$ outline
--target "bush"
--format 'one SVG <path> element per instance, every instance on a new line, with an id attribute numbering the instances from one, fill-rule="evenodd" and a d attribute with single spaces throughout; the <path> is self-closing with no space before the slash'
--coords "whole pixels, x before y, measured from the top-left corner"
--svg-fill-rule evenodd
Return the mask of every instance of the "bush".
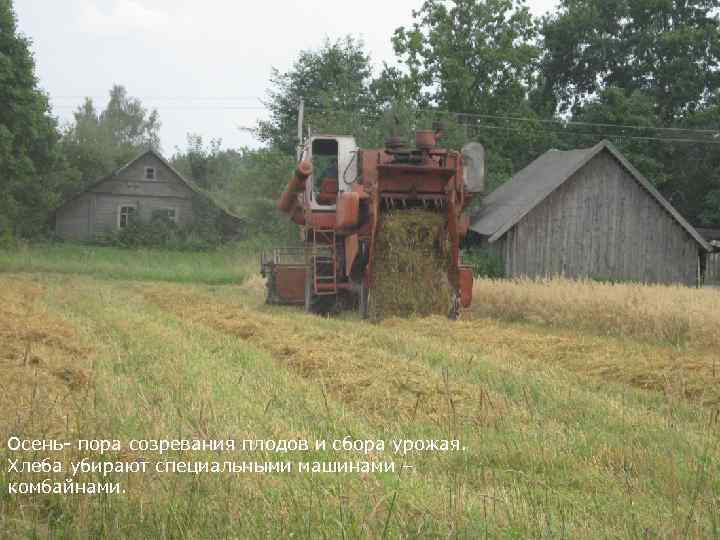
<path id="1" fill-rule="evenodd" d="M 220 236 L 212 229 L 203 230 L 201 226 L 180 227 L 168 218 L 156 215 L 149 223 L 135 220 L 119 231 L 100 234 L 96 238 L 97 242 L 117 247 L 130 248 L 162 248 L 180 251 L 207 251 L 218 247 L 221 242 Z"/>
<path id="2" fill-rule="evenodd" d="M 504 267 L 502 259 L 495 251 L 487 248 L 476 248 L 467 249 L 463 251 L 462 256 L 463 263 L 473 267 L 473 272 L 476 277 L 499 278 L 504 277 Z"/>
<path id="3" fill-rule="evenodd" d="M 5 228 L 0 235 L 0 250 L 5 250 L 9 251 L 17 248 L 17 241 L 14 236 L 12 232 L 9 228 Z"/>

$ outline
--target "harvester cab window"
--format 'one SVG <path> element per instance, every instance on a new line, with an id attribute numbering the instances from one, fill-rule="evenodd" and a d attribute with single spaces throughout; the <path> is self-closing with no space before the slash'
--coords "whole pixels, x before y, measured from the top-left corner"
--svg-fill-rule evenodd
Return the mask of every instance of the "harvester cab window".
<path id="1" fill-rule="evenodd" d="M 313 182 L 313 193 L 316 203 L 320 205 L 333 205 L 336 203 L 338 191 L 338 142 L 333 139 L 315 139 L 312 144 Z"/>

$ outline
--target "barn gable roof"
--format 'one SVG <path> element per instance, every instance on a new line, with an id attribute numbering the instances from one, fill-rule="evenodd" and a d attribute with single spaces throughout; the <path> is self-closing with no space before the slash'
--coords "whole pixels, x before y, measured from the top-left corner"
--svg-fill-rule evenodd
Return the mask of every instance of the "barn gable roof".
<path id="1" fill-rule="evenodd" d="M 143 152 L 123 166 L 117 169 L 93 183 L 80 192 L 71 197 L 62 204 L 56 211 L 63 207 L 83 194 L 88 192 L 105 182 L 113 179 L 137 161 L 143 158 L 147 155 L 152 155 L 166 167 L 176 176 L 178 180 L 192 191 L 208 199 L 230 217 L 240 221 L 245 221 L 243 218 L 235 214 L 228 209 L 202 190 L 192 182 L 187 179 L 176 169 L 157 151 L 151 148 Z"/>
<path id="2" fill-rule="evenodd" d="M 480 209 L 471 220 L 471 230 L 488 237 L 490 242 L 495 242 L 552 193 L 592 159 L 603 151 L 607 151 L 624 167 L 643 189 L 675 219 L 701 247 L 708 252 L 711 248 L 708 243 L 677 211 L 637 169 L 606 139 L 591 148 L 566 151 L 550 150 L 539 157 L 484 199 Z"/>

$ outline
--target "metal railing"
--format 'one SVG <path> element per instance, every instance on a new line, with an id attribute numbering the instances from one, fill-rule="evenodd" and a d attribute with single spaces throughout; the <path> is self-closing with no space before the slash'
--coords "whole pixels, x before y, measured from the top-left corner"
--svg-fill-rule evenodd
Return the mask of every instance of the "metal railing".
<path id="1" fill-rule="evenodd" d="M 306 257 L 306 247 L 280 247 L 264 251 L 260 255 L 260 262 L 261 266 L 272 264 L 279 265 L 305 265 Z"/>

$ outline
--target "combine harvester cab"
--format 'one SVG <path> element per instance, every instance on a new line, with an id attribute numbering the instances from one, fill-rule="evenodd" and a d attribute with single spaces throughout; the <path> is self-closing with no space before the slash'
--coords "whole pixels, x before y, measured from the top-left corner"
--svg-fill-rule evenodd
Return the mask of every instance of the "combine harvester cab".
<path id="1" fill-rule="evenodd" d="M 378 278 L 373 267 L 382 220 L 385 214 L 417 209 L 442 215 L 443 234 L 447 241 L 446 259 L 447 279 L 453 295 L 448 305 L 448 316 L 457 318 L 461 307 L 469 307 L 472 296 L 472 270 L 460 263 L 459 243 L 468 230 L 469 218 L 462 214 L 474 194 L 482 191 L 484 184 L 484 148 L 478 143 L 468 143 L 461 153 L 437 147 L 438 131 L 424 130 L 416 133 L 416 148 L 408 148 L 397 138 L 388 138 L 384 149 L 359 150 L 352 136 L 316 135 L 309 138 L 299 152 L 299 162 L 295 172 L 278 202 L 278 209 L 287 214 L 301 229 L 302 247 L 274 249 L 261 255 L 261 272 L 267 280 L 267 303 L 303 305 L 308 312 L 326 313 L 355 308 L 366 319 L 374 285 Z"/>

